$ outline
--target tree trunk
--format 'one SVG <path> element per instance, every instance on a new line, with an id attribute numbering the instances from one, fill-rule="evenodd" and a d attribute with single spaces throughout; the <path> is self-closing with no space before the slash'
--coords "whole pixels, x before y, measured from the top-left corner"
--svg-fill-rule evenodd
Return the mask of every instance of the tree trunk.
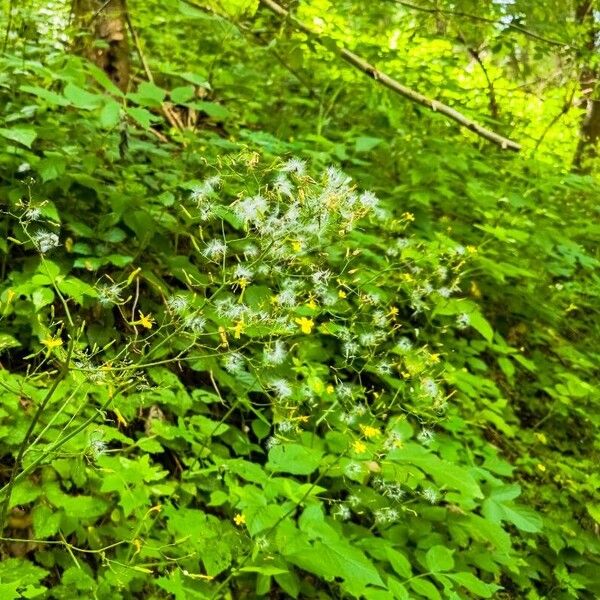
<path id="1" fill-rule="evenodd" d="M 122 92 L 127 90 L 130 77 L 130 59 L 126 15 L 126 0 L 74 0 L 73 5 L 74 23 L 80 34 L 75 46 L 76 51 L 85 56 L 106 72 L 109 77 Z"/>
<path id="2" fill-rule="evenodd" d="M 572 165 L 572 170 L 579 173 L 590 173 L 595 160 L 598 156 L 599 151 L 598 146 L 600 142 L 600 86 L 598 82 L 600 73 L 598 66 L 591 67 L 590 63 L 594 58 L 598 28 L 593 8 L 593 0 L 580 0 L 576 12 L 576 21 L 586 28 L 587 41 L 585 47 L 585 59 L 587 64 L 582 68 L 579 80 L 582 97 L 582 102 L 585 106 L 586 110 L 581 122 L 579 138 Z"/>

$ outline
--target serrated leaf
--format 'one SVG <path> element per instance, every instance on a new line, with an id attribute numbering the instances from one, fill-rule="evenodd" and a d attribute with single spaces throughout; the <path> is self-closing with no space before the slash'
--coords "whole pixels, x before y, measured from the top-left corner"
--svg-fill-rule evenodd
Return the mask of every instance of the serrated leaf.
<path id="1" fill-rule="evenodd" d="M 138 107 L 127 107 L 126 110 L 127 114 L 131 116 L 135 121 L 145 129 L 148 129 L 155 118 L 149 111 L 144 108 Z"/>
<path id="2" fill-rule="evenodd" d="M 421 447 L 414 444 L 406 444 L 405 448 L 393 450 L 389 455 L 389 458 L 397 462 L 413 464 L 418 467 L 433 478 L 438 485 L 447 487 L 461 491 L 468 498 L 484 498 L 479 486 L 467 470 L 458 465 L 439 458 L 434 454 L 425 450 Z"/>
<path id="3" fill-rule="evenodd" d="M 114 127 L 119 124 L 120 120 L 120 113 L 121 109 L 120 105 L 116 101 L 109 99 L 104 106 L 101 111 L 100 116 L 100 123 L 103 128 L 109 129 Z"/>
<path id="4" fill-rule="evenodd" d="M 272 448 L 269 452 L 269 458 L 266 467 L 270 470 L 276 472 L 285 472 L 298 475 L 307 475 L 315 471 L 318 467 L 322 458 L 322 454 L 319 450 L 296 444 L 280 444 Z"/>
<path id="5" fill-rule="evenodd" d="M 69 100 L 72 105 L 78 108 L 86 110 L 91 110 L 100 106 L 102 102 L 102 95 L 91 93 L 86 90 L 70 83 L 65 87 L 64 92 L 65 99 Z"/>
<path id="6" fill-rule="evenodd" d="M 137 91 L 133 93 L 130 93 L 126 96 L 142 106 L 159 107 L 166 97 L 167 91 L 150 82 L 142 82 L 138 87 Z"/>
<path id="7" fill-rule="evenodd" d="M 316 541 L 306 550 L 287 555 L 286 559 L 305 570 L 321 576 L 328 581 L 341 577 L 345 582 L 355 589 L 361 589 L 370 584 L 383 587 L 383 583 L 375 567 L 362 552 L 353 547 L 344 540 L 333 541 L 328 539 L 324 541 Z"/>

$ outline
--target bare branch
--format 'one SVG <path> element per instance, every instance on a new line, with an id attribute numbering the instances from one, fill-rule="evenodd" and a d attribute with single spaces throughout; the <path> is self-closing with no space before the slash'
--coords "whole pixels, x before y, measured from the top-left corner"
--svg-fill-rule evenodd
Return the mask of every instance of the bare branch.
<path id="1" fill-rule="evenodd" d="M 444 9 L 437 7 L 431 7 L 431 8 L 420 6 L 404 0 L 387 0 L 410 9 L 431 14 L 442 14 L 469 19 L 475 21 L 498 25 L 500 21 L 490 18 L 463 12 Z M 545 37 L 515 23 L 508 23 L 501 23 L 504 27 L 515 30 L 528 37 L 555 46 L 567 48 L 571 48 L 571 45 L 562 41 Z"/>
<path id="2" fill-rule="evenodd" d="M 272 0 L 260 0 L 261 4 L 280 17 L 285 19 L 297 29 L 307 34 L 317 43 L 333 51 L 341 58 L 368 76 L 394 92 L 416 103 L 426 107 L 434 112 L 438 112 L 442 114 L 483 138 L 504 148 L 519 152 L 521 148 L 519 144 L 490 130 L 451 107 L 444 104 L 434 99 L 429 98 L 414 90 L 402 84 L 377 68 L 356 54 L 343 47 L 337 47 L 333 50 L 322 38 L 303 23 L 291 15 L 288 11 Z"/>

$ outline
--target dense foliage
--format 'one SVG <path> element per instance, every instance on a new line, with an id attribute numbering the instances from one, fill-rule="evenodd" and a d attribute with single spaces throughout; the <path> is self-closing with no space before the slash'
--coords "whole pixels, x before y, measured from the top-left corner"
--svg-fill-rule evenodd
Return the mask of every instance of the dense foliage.
<path id="1" fill-rule="evenodd" d="M 5 2 L 0 77 L 0 254 L 0 448 L 2 459 L 0 599 L 56 599 L 363 598 L 371 600 L 418 598 L 594 598 L 600 596 L 600 514 L 598 460 L 600 332 L 600 189 L 583 109 L 597 99 L 597 21 L 591 1 L 430 2 L 305 0 L 286 4 L 295 17 L 281 20 L 264 1 L 128 1 L 127 14 L 94 30 L 110 2 L 36 2 Z M 518 154 L 492 144 L 433 111 L 402 98 L 339 58 L 342 47 L 357 53 L 400 82 L 450 106 L 523 147 Z M 117 74 L 98 60 L 124 39 L 129 41 Z"/>

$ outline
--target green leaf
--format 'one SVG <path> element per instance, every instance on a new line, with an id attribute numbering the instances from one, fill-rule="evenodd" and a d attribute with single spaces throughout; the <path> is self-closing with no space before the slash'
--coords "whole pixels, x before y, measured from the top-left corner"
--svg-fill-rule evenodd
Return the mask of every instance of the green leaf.
<path id="1" fill-rule="evenodd" d="M 64 95 L 71 103 L 75 107 L 86 110 L 91 110 L 100 106 L 103 99 L 100 94 L 91 93 L 71 83 L 69 83 L 64 90 Z"/>
<path id="2" fill-rule="evenodd" d="M 403 554 L 396 550 L 388 547 L 386 550 L 386 554 L 387 558 L 395 572 L 401 576 L 408 579 L 412 576 L 412 570 L 410 562 Z"/>
<path id="3" fill-rule="evenodd" d="M 298 475 L 307 475 L 315 471 L 318 467 L 322 458 L 322 454 L 319 450 L 307 447 L 297 444 L 280 444 L 272 448 L 269 452 L 269 456 L 267 468 L 275 472 L 285 472 Z"/>
<path id="4" fill-rule="evenodd" d="M 286 559 L 305 570 L 321 576 L 329 581 L 339 577 L 355 589 L 361 589 L 370 584 L 383 586 L 383 583 L 376 569 L 363 553 L 344 540 L 328 540 L 316 541 L 306 550 L 287 555 Z"/>
<path id="5" fill-rule="evenodd" d="M 183 1 L 179 1 L 178 5 L 178 9 L 181 14 L 186 17 L 196 19 L 210 20 L 214 20 L 215 17 Z"/>
<path id="6" fill-rule="evenodd" d="M 30 148 L 37 137 L 37 134 L 34 129 L 25 127 L 17 128 L 16 127 L 10 129 L 0 128 L 0 136 L 23 145 Z"/>
<path id="7" fill-rule="evenodd" d="M 0 352 L 12 348 L 20 347 L 21 345 L 19 341 L 11 335 L 4 333 L 0 333 Z"/>
<path id="8" fill-rule="evenodd" d="M 384 141 L 383 139 L 374 137 L 363 136 L 359 137 L 355 140 L 355 151 L 358 153 L 363 153 L 368 152 Z"/>
<path id="9" fill-rule="evenodd" d="M 586 505 L 588 512 L 592 518 L 596 521 L 596 523 L 600 524 L 600 504 L 591 504 L 591 503 Z"/>
<path id="10" fill-rule="evenodd" d="M 156 107 L 160 107 L 167 94 L 166 90 L 163 89 L 150 82 L 142 82 L 135 93 L 130 93 L 126 96 L 142 106 Z"/>
<path id="11" fill-rule="evenodd" d="M 219 104 L 213 102 L 203 101 L 195 102 L 190 104 L 191 107 L 197 110 L 201 111 L 205 113 L 210 117 L 217 120 L 225 120 L 229 117 L 229 112 L 226 108 Z"/>
<path id="12" fill-rule="evenodd" d="M 410 600 L 410 596 L 408 590 L 402 584 L 392 577 L 388 577 L 387 582 L 388 588 L 393 595 L 394 600 Z"/>
<path id="13" fill-rule="evenodd" d="M 478 312 L 469 313 L 470 325 L 477 331 L 490 343 L 493 339 L 494 334 L 493 329 L 488 321 Z"/>
<path id="14" fill-rule="evenodd" d="M 453 552 L 444 546 L 438 545 L 432 547 L 427 551 L 425 559 L 428 569 L 432 572 L 442 572 L 451 570 L 454 565 Z"/>
<path id="15" fill-rule="evenodd" d="M 100 116 L 100 123 L 103 128 L 110 129 L 114 127 L 119 124 L 120 120 L 120 116 L 121 108 L 118 102 L 111 99 L 109 99 L 104 106 L 101 111 Z"/>
<path id="16" fill-rule="evenodd" d="M 156 119 L 154 115 L 144 108 L 138 107 L 126 107 L 126 111 L 128 115 L 132 117 L 135 121 L 145 129 L 150 128 L 152 121 Z"/>
<path id="17" fill-rule="evenodd" d="M 54 301 L 54 292 L 49 288 L 43 287 L 45 288 L 39 288 L 32 293 L 32 300 L 37 312 L 43 307 L 50 304 Z"/>
<path id="18" fill-rule="evenodd" d="M 44 504 L 39 504 L 32 510 L 32 518 L 35 536 L 38 538 L 42 539 L 50 537 L 54 535 L 58 532 L 60 524 L 61 516 L 60 512 L 54 511 L 48 506 Z"/>
<path id="19" fill-rule="evenodd" d="M 409 585 L 413 591 L 430 600 L 441 600 L 440 594 L 437 588 L 429 581 L 425 579 L 421 578 L 416 578 L 409 581 Z"/>
<path id="20" fill-rule="evenodd" d="M 194 97 L 195 93 L 195 88 L 192 86 L 181 86 L 173 89 L 170 93 L 170 97 L 173 102 L 177 104 L 182 104 L 188 101 Z"/>
<path id="21" fill-rule="evenodd" d="M 66 167 L 66 159 L 60 155 L 53 155 L 41 160 L 36 166 L 36 169 L 41 176 L 43 182 L 45 182 L 53 180 L 64 174 Z"/>
<path id="22" fill-rule="evenodd" d="M 61 95 L 57 93 L 47 89 L 36 86 L 22 85 L 19 89 L 25 92 L 30 93 L 46 101 L 48 104 L 58 106 L 68 106 L 69 102 Z"/>
<path id="23" fill-rule="evenodd" d="M 389 454 L 389 458 L 396 462 L 412 464 L 418 467 L 428 474 L 432 476 L 435 481 L 438 485 L 447 487 L 458 490 L 468 498 L 484 498 L 479 486 L 467 470 L 458 465 L 439 458 L 434 454 L 415 444 L 406 444 L 404 448 L 394 450 Z"/>
<path id="24" fill-rule="evenodd" d="M 521 491 L 520 485 L 514 485 L 500 486 L 492 489 L 488 498 L 484 502 L 482 508 L 482 513 L 486 518 L 495 523 L 499 523 L 502 521 L 507 521 L 523 531 L 534 533 L 539 532 L 542 528 L 543 522 L 540 516 L 532 509 L 514 504 L 512 501 L 520 495 Z"/>
<path id="25" fill-rule="evenodd" d="M 488 584 L 482 581 L 469 572 L 460 572 L 462 573 L 448 574 L 447 577 L 448 577 L 477 596 L 485 598 L 491 598 L 501 587 L 494 584 Z"/>
<path id="26" fill-rule="evenodd" d="M 270 576 L 284 574 L 289 572 L 288 570 L 273 566 L 269 565 L 250 565 L 238 569 L 243 572 L 247 572 L 258 573 L 262 575 Z"/>

